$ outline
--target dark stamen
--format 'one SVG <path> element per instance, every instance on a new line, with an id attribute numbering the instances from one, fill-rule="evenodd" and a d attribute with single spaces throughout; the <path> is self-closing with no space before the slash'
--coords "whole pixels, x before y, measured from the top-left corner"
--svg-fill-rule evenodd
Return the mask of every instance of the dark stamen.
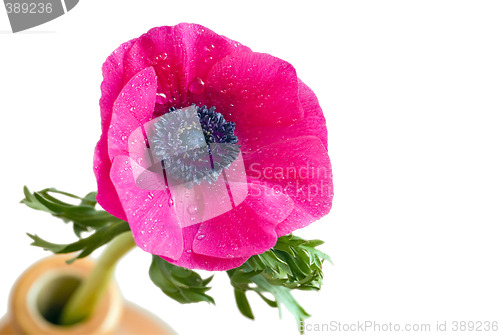
<path id="1" fill-rule="evenodd" d="M 210 183 L 215 182 L 224 169 L 228 167 L 238 157 L 239 151 L 238 138 L 234 135 L 235 123 L 225 121 L 222 114 L 215 112 L 215 106 L 209 109 L 205 106 L 200 107 L 193 105 L 194 108 L 176 109 L 171 107 L 168 113 L 160 117 L 154 126 L 155 132 L 151 139 L 152 151 L 157 158 L 163 162 L 162 166 L 170 179 L 174 179 L 177 184 L 182 183 L 189 187 L 195 184 L 199 185 L 204 180 Z"/>

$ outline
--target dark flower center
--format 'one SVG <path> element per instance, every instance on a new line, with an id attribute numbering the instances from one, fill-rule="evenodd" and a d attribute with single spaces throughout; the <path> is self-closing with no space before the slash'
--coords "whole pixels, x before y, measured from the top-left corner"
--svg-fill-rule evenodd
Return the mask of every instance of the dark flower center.
<path id="1" fill-rule="evenodd" d="M 223 170 L 228 167 L 238 157 L 239 151 L 238 138 L 234 135 L 235 123 L 226 121 L 221 113 L 215 112 L 215 106 L 209 109 L 205 106 L 199 107 L 193 104 L 191 107 L 180 109 L 170 108 L 168 112 L 159 118 L 154 125 L 154 134 L 150 140 L 152 152 L 162 163 L 162 167 L 166 174 L 169 185 L 173 182 L 185 184 L 189 188 L 195 184 L 199 185 L 204 180 L 211 184 L 216 181 Z"/>

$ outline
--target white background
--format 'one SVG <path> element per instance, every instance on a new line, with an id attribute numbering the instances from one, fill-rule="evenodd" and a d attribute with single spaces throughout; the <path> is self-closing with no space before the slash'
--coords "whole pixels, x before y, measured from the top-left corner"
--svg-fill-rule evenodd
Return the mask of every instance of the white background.
<path id="1" fill-rule="evenodd" d="M 48 253 L 31 246 L 25 232 L 36 233 L 52 241 L 65 242 L 72 240 L 71 230 L 56 219 L 18 204 L 25 184 L 36 190 L 52 186 L 82 195 L 96 187 L 92 169 L 93 148 L 100 134 L 99 102 L 102 62 L 119 44 L 160 25 L 172 25 L 183 21 L 200 23 L 257 51 L 267 52 L 293 63 L 302 79 L 316 92 L 327 119 L 335 188 L 333 212 L 297 235 L 325 240 L 324 250 L 332 256 L 335 265 L 326 265 L 323 291 L 295 294 L 312 316 L 307 323 L 351 322 L 369 320 L 381 323 L 431 323 L 457 320 L 500 321 L 500 212 L 500 150 L 500 3 L 494 1 L 224 1 L 82 0 L 71 12 L 51 22 L 22 33 L 11 34 L 5 11 L 0 7 L 0 133 L 1 153 L 0 314 L 5 314 L 10 287 L 25 267 Z M 149 255 L 136 249 L 118 265 L 117 277 L 125 297 L 149 309 L 170 324 L 180 334 L 296 334 L 293 318 L 286 312 L 282 319 L 255 296 L 250 297 L 257 320 L 252 322 L 239 315 L 226 276 L 222 273 L 215 277 L 212 293 L 218 304 L 180 305 L 164 296 L 148 279 Z M 331 334 L 335 332 L 307 332 L 311 334 Z"/>

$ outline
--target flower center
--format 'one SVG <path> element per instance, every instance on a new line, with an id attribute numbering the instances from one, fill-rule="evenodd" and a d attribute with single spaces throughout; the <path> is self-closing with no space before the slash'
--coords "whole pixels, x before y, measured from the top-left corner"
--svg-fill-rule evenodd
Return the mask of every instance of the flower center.
<path id="1" fill-rule="evenodd" d="M 200 107 L 193 105 L 189 107 L 180 109 L 170 108 L 168 112 L 159 118 L 154 125 L 154 133 L 150 141 L 151 148 L 154 156 L 162 162 L 162 168 L 166 173 L 169 185 L 173 182 L 177 184 L 182 183 L 190 188 L 195 184 L 199 185 L 204 180 L 211 184 L 216 181 L 223 170 L 228 167 L 238 157 L 239 151 L 238 138 L 234 135 L 235 124 L 224 119 L 223 115 L 215 111 L 215 106 L 209 109 L 205 106 Z"/>

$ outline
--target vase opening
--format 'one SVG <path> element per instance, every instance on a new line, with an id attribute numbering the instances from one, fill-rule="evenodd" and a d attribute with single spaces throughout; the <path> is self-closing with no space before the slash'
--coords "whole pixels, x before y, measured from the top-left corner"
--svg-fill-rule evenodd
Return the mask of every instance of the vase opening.
<path id="1" fill-rule="evenodd" d="M 60 325 L 59 320 L 64 307 L 73 293 L 80 284 L 81 283 L 81 279 L 77 277 L 69 275 L 63 275 L 50 278 L 45 281 L 41 282 L 39 287 L 36 291 L 34 297 L 33 306 L 40 316 L 48 322 L 55 325 Z"/>

